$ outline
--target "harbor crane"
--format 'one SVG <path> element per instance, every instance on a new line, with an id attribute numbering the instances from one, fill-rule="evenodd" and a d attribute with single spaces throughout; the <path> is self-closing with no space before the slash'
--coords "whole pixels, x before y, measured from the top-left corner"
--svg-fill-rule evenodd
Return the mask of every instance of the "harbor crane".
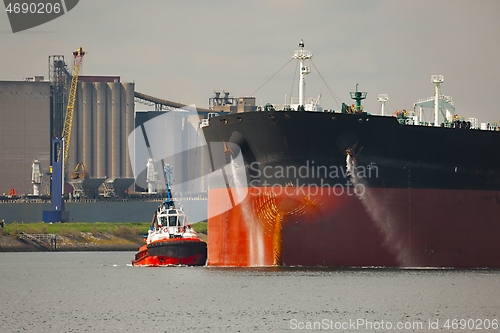
<path id="1" fill-rule="evenodd" d="M 85 53 L 82 47 L 80 47 L 75 51 L 73 52 L 74 62 L 73 64 L 72 77 L 69 93 L 62 134 L 62 138 L 65 142 L 64 149 L 64 164 L 66 165 L 68 160 L 70 144 L 72 127 L 73 122 L 74 108 L 76 99 L 76 95 L 78 79 L 80 70 Z"/>
<path id="2" fill-rule="evenodd" d="M 43 211 L 43 222 L 57 222 L 69 220 L 69 212 L 64 211 L 64 171 L 68 161 L 72 127 L 77 88 L 78 78 L 82 63 L 84 53 L 82 46 L 72 53 L 74 58 L 73 64 L 71 85 L 69 91 L 67 107 L 65 112 L 63 128 L 61 138 L 55 137 L 52 142 L 52 157 L 51 164 L 52 168 L 51 197 L 51 210 Z M 77 172 L 79 164 L 75 170 Z"/>

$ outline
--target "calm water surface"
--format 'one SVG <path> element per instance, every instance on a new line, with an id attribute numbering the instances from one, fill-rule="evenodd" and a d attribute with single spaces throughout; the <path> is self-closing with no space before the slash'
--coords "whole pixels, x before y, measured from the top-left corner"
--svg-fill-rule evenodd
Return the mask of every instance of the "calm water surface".
<path id="1" fill-rule="evenodd" d="M 349 332 L 500 332 L 500 329 L 485 329 L 486 325 L 493 324 L 500 319 L 500 270 L 457 271 L 453 270 L 381 270 L 375 269 L 349 270 L 305 269 L 231 269 L 200 267 L 178 267 L 142 268 L 129 266 L 134 252 L 102 252 L 66 253 L 0 253 L 0 332 L 234 332 L 270 331 L 275 332 L 310 331 Z M 446 322 L 451 325 L 453 319 L 465 319 L 465 329 L 459 326 L 446 328 Z"/>

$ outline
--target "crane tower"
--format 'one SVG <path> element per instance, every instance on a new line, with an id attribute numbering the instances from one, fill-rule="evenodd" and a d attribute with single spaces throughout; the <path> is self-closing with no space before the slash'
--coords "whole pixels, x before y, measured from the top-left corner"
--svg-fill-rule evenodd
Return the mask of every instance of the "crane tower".
<path id="1" fill-rule="evenodd" d="M 52 142 L 51 167 L 52 171 L 51 186 L 51 203 L 52 209 L 48 211 L 43 211 L 43 222 L 57 222 L 69 220 L 69 212 L 64 211 L 64 177 L 65 169 L 68 159 L 70 143 L 77 86 L 79 73 L 85 53 L 81 47 L 73 52 L 74 62 L 72 72 L 72 78 L 68 98 L 68 102 L 66 110 L 61 138 L 55 137 Z"/>
<path id="2" fill-rule="evenodd" d="M 72 125 L 73 121 L 74 108 L 75 104 L 78 78 L 83 58 L 85 54 L 82 47 L 73 52 L 74 61 L 72 73 L 72 78 L 68 98 L 68 102 L 65 115 L 63 128 L 62 135 L 62 139 L 65 140 L 64 151 L 64 164 L 66 165 L 68 159 L 71 136 Z"/>

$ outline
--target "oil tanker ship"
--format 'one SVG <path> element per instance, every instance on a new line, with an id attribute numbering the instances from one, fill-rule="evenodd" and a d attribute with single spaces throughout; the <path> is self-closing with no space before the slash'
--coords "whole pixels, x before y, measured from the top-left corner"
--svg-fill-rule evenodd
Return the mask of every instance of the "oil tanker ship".
<path id="1" fill-rule="evenodd" d="M 357 104 L 337 112 L 321 110 L 315 102 L 304 98 L 305 76 L 311 70 L 303 63 L 312 56 L 301 42 L 294 56 L 300 63 L 301 72 L 298 103 L 279 108 L 268 104 L 261 111 L 229 114 L 211 118 L 202 129 L 210 151 L 213 170 L 221 169 L 224 181 L 210 185 L 208 203 L 208 265 L 227 266 L 263 266 L 402 267 L 500 268 L 500 133 L 495 130 L 475 130 L 470 123 L 445 118 L 441 124 L 438 120 L 440 76 L 433 76 L 436 92 L 434 123 L 421 123 L 419 117 L 400 114 L 396 117 L 372 115 L 362 110 L 361 101 L 367 94 L 356 90 L 351 95 Z"/>

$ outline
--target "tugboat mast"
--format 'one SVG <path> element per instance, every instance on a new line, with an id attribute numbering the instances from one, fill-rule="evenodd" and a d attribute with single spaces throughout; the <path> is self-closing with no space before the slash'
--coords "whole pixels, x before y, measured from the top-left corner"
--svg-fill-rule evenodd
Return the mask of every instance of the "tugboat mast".
<path id="1" fill-rule="evenodd" d="M 169 164 L 165 164 L 164 167 L 164 173 L 166 184 L 166 198 L 164 202 L 168 208 L 174 207 L 174 203 L 172 199 L 171 186 L 171 174 L 173 169 Z"/>
<path id="2" fill-rule="evenodd" d="M 300 63 L 300 71 L 301 73 L 299 83 L 299 107 L 304 107 L 305 103 L 305 75 L 309 74 L 311 71 L 310 67 L 304 65 L 304 59 L 312 59 L 312 54 L 310 51 L 304 50 L 304 43 L 302 38 L 299 43 L 300 49 L 295 51 L 294 58 L 299 59 Z"/>

